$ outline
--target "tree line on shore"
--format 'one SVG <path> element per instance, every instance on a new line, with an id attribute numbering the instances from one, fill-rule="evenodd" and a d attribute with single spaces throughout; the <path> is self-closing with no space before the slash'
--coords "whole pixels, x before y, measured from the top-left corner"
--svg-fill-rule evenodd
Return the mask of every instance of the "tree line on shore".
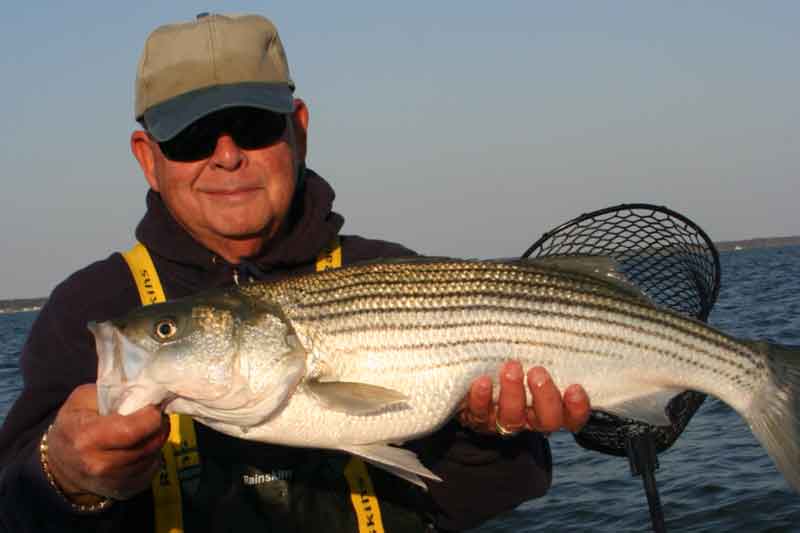
<path id="1" fill-rule="evenodd" d="M 715 244 L 720 252 L 739 250 L 793 246 L 800 246 L 800 236 L 758 238 L 742 240 L 715 242 Z M 0 300 L 0 314 L 19 311 L 39 309 L 46 301 L 46 297 L 15 299 Z"/>

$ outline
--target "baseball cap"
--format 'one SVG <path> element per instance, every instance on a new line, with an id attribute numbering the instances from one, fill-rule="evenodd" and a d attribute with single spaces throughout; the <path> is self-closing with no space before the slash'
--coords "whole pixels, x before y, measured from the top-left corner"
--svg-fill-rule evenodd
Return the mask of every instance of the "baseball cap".
<path id="1" fill-rule="evenodd" d="M 159 142 L 169 140 L 196 120 L 215 111 L 230 107 L 248 106 L 285 114 L 293 112 L 293 96 L 294 84 L 291 79 L 285 51 L 273 22 L 259 15 L 224 15 L 203 13 L 191 22 L 165 25 L 157 28 L 148 36 L 139 62 L 135 87 L 135 118 L 144 124 L 152 136 Z"/>

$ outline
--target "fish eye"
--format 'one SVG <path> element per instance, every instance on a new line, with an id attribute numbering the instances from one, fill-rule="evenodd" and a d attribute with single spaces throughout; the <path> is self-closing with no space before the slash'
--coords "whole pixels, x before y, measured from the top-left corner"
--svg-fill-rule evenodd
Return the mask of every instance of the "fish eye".
<path id="1" fill-rule="evenodd" d="M 167 340 L 175 336 L 178 330 L 177 325 L 174 319 L 169 318 L 158 321 L 155 325 L 154 332 L 155 337 L 159 340 Z"/>

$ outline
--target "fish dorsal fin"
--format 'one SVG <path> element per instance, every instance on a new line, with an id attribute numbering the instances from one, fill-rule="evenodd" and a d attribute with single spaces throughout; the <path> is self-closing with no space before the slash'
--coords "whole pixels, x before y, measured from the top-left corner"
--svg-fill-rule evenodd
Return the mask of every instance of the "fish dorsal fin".
<path id="1" fill-rule="evenodd" d="M 399 405 L 407 402 L 409 396 L 392 389 L 363 383 L 335 381 L 322 381 L 312 380 L 305 383 L 313 397 L 327 409 L 354 415 L 361 415 L 374 413 L 395 405 Z"/>
<path id="2" fill-rule="evenodd" d="M 633 282 L 622 272 L 619 263 L 613 258 L 608 256 L 590 255 L 575 255 L 573 256 L 549 256 L 523 260 L 528 264 L 538 264 L 544 266 L 591 277 L 605 283 L 609 284 L 628 295 L 649 303 L 653 303 L 649 297 Z"/>

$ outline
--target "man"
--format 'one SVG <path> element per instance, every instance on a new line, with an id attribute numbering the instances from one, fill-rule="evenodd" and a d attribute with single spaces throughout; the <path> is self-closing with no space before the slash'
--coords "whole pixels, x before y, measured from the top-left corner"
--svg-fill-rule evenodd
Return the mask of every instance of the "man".
<path id="1" fill-rule="evenodd" d="M 136 117 L 144 129 L 133 132 L 130 145 L 149 185 L 147 212 L 136 231 L 137 239 L 146 246 L 168 298 L 177 298 L 205 289 L 256 279 L 273 279 L 314 270 L 317 257 L 333 242 L 340 243 L 343 262 L 412 255 L 411 251 L 396 244 L 338 234 L 344 219 L 332 210 L 333 190 L 320 176 L 305 168 L 308 108 L 294 97 L 285 54 L 274 26 L 263 17 L 203 15 L 191 23 L 160 27 L 149 36 L 140 62 L 136 85 Z M 124 314 L 140 304 L 131 271 L 119 253 L 73 274 L 55 289 L 33 327 L 21 358 L 25 386 L 0 432 L 0 524 L 10 531 L 153 531 L 162 510 L 149 489 L 162 460 L 160 451 L 170 431 L 169 422 L 154 405 L 126 416 L 97 414 L 96 353 L 86 323 Z M 552 476 L 549 449 L 542 433 L 566 428 L 576 432 L 588 418 L 589 400 L 579 385 L 568 388 L 563 398 L 543 368 L 530 369 L 525 377 L 519 363 L 507 363 L 501 372 L 498 405 L 492 405 L 492 383 L 488 376 L 475 380 L 457 420 L 428 438 L 406 444 L 443 480 L 423 490 L 376 468 L 368 470 L 386 531 L 452 530 L 470 527 L 547 491 Z M 181 480 L 181 521 L 185 531 L 359 531 L 349 490 L 341 475 L 346 456 L 328 451 L 278 447 L 234 439 L 195 423 L 202 468 Z M 534 400 L 532 408 L 525 408 L 525 378 Z"/>

